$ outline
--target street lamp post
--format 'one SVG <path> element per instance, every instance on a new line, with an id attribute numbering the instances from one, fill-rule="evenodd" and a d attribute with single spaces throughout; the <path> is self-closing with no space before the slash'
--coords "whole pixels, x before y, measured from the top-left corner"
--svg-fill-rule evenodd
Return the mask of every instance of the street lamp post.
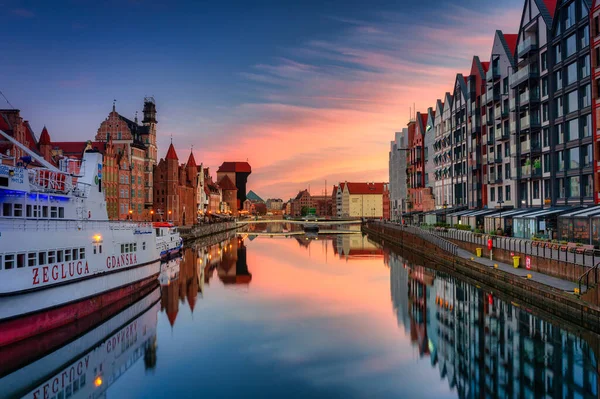
<path id="1" fill-rule="evenodd" d="M 498 226 L 498 229 L 502 229 L 503 222 L 501 212 L 502 214 L 502 204 L 505 202 L 501 199 L 498 199 L 497 204 L 498 204 L 500 208 L 499 209 L 499 214 L 500 222 Z"/>

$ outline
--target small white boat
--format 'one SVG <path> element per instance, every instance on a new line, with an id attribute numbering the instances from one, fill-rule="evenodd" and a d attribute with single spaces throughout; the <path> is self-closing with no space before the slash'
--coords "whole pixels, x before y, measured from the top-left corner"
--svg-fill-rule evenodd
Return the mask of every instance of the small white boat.
<path id="1" fill-rule="evenodd" d="M 173 224 L 166 222 L 154 222 L 153 226 L 156 232 L 156 245 L 161 258 L 168 258 L 180 252 L 183 245 L 183 241 L 177 229 Z"/>

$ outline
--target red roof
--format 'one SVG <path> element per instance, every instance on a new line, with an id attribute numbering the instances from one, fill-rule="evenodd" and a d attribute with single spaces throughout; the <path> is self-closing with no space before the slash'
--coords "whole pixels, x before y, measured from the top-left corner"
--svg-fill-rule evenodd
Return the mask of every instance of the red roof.
<path id="1" fill-rule="evenodd" d="M 370 194 L 377 195 L 382 195 L 384 191 L 384 183 L 353 183 L 347 182 L 349 194 L 362 194 L 366 195 Z"/>
<path id="2" fill-rule="evenodd" d="M 178 160 L 178 158 L 174 148 L 173 144 L 171 143 L 168 149 L 165 159 Z"/>
<path id="3" fill-rule="evenodd" d="M 489 70 L 489 66 L 490 62 L 481 62 L 482 67 L 485 73 L 486 72 Z"/>
<path id="4" fill-rule="evenodd" d="M 517 44 L 518 36 L 517 34 L 504 34 L 504 38 L 508 46 L 512 56 L 515 54 Z"/>
<path id="5" fill-rule="evenodd" d="M 190 152 L 190 155 L 187 162 L 187 167 L 192 166 L 196 168 L 197 168 L 197 166 L 193 153 L 194 152 Z"/>
<path id="6" fill-rule="evenodd" d="M 87 145 L 87 140 L 82 142 L 56 142 L 52 143 L 53 147 L 61 149 L 64 155 L 73 155 L 82 156 L 83 152 Z M 104 153 L 106 147 L 104 142 L 100 142 L 96 141 L 92 143 L 92 148 L 95 148 Z"/>
<path id="7" fill-rule="evenodd" d="M 557 0 L 544 0 L 544 2 L 550 14 L 552 19 L 554 19 L 554 15 L 557 3 Z"/>
<path id="8" fill-rule="evenodd" d="M 226 174 L 218 183 L 222 190 L 237 190 L 237 188 L 235 185 L 227 175 Z"/>
<path id="9" fill-rule="evenodd" d="M 50 137 L 46 127 L 44 125 L 44 127 L 41 133 L 39 141 L 39 145 L 50 145 L 51 143 Z"/>
<path id="10" fill-rule="evenodd" d="M 345 183 L 340 183 L 340 187 L 339 185 L 341 191 L 343 191 L 345 187 Z"/>
<path id="11" fill-rule="evenodd" d="M 226 172 L 247 173 L 251 173 L 251 167 L 248 162 L 224 162 L 219 168 L 217 172 Z"/>

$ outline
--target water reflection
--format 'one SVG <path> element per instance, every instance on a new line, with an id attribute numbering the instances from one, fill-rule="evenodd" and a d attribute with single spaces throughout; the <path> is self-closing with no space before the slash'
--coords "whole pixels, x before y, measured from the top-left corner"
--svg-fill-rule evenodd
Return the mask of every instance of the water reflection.
<path id="1" fill-rule="evenodd" d="M 599 337 L 590 333 L 583 337 L 575 330 L 534 315 L 494 293 L 487 292 L 447 274 L 428 269 L 414 254 L 406 253 L 403 257 L 358 235 L 321 236 L 315 241 L 302 236 L 270 238 L 233 237 L 208 247 L 186 247 L 181 258 L 162 264 L 157 284 L 79 322 L 13 346 L 0 348 L 0 397 L 160 397 L 195 396 L 201 390 L 207 397 L 354 397 L 509 398 L 534 397 L 561 398 L 596 398 L 598 387 L 596 352 L 600 346 Z"/>
<path id="2" fill-rule="evenodd" d="M 159 285 L 154 285 L 151 289 L 140 292 L 90 317 L 43 335 L 0 349 L 3 377 L 0 381 L 0 397 L 58 398 L 95 398 L 104 396 L 106 390 L 140 359 L 144 358 L 145 369 L 153 369 L 157 362 L 156 332 L 160 293 Z"/>
<path id="3" fill-rule="evenodd" d="M 459 398 L 492 397 L 549 397 L 554 398 L 597 397 L 598 389 L 597 360 L 592 348 L 585 340 L 488 293 L 451 276 L 428 269 L 393 254 L 390 258 L 390 278 L 392 299 L 398 322 L 410 335 L 412 345 L 417 348 L 420 357 L 429 361 L 451 388 L 456 390 Z"/>

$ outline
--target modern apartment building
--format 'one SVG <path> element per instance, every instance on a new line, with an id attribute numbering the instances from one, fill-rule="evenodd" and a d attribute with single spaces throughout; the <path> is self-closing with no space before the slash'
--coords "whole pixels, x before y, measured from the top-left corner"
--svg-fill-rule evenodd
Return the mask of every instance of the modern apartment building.
<path id="1" fill-rule="evenodd" d="M 592 83 L 592 104 L 593 102 L 592 118 L 594 151 L 593 154 L 596 161 L 600 159 L 600 135 L 598 131 L 600 127 L 600 0 L 593 0 L 592 10 L 590 13 L 591 22 L 590 23 L 592 45 L 591 43 Z M 595 203 L 600 203 L 600 164 L 594 162 L 594 195 Z"/>
<path id="2" fill-rule="evenodd" d="M 395 221 L 400 219 L 401 213 L 406 213 L 405 202 L 407 195 L 406 166 L 407 139 L 408 129 L 404 128 L 401 132 L 396 132 L 394 141 L 391 142 L 389 156 L 389 180 L 390 202 L 390 218 Z M 340 191 L 339 202 L 341 208 L 341 193 Z"/>
<path id="3" fill-rule="evenodd" d="M 481 122 L 485 109 L 481 106 L 486 92 L 485 80 L 487 71 L 489 66 L 487 62 L 481 62 L 478 56 L 473 57 L 469 78 L 467 78 L 467 84 L 469 96 L 467 101 L 468 117 L 468 132 L 466 140 L 467 144 L 467 168 L 466 172 L 468 176 L 467 193 L 467 199 L 469 208 L 480 208 L 487 205 L 487 195 L 482 194 L 486 191 L 486 182 L 484 178 L 486 175 L 487 169 L 482 168 L 482 157 L 483 145 L 482 141 L 483 127 Z"/>
<path id="4" fill-rule="evenodd" d="M 595 203 L 593 187 L 593 132 L 591 108 L 592 104 L 590 38 L 590 22 L 589 11 L 592 1 L 573 0 L 557 2 L 549 47 L 551 56 L 551 82 L 554 86 L 551 95 L 554 114 L 551 121 L 553 129 L 550 146 L 555 150 L 555 167 L 550 169 L 552 179 L 543 180 L 545 184 L 555 182 L 551 195 L 555 194 L 556 198 L 552 203 L 559 205 L 585 205 Z M 546 150 L 542 154 L 546 158 Z M 535 157 L 531 164 L 535 165 Z"/>
<path id="5" fill-rule="evenodd" d="M 436 209 L 440 209 L 444 207 L 452 207 L 453 202 L 452 173 L 451 175 L 452 163 L 451 146 L 452 140 L 451 135 L 452 127 L 452 123 L 451 119 L 452 115 L 452 105 L 453 99 L 451 94 L 447 92 L 444 97 L 444 100 L 437 100 L 434 128 L 434 154 L 433 161 L 435 169 L 434 176 L 434 192 Z"/>
<path id="6" fill-rule="evenodd" d="M 552 204 L 552 190 L 551 178 L 552 172 L 551 119 L 558 111 L 551 108 L 549 73 L 553 58 L 548 45 L 548 39 L 551 32 L 555 1 L 545 0 L 526 0 L 519 29 L 515 59 L 516 67 L 509 80 L 510 88 L 513 92 L 515 107 L 511 124 L 511 134 L 515 134 L 515 170 L 511 174 L 517 178 L 517 195 L 516 199 L 518 207 L 542 206 L 544 204 Z M 562 102 L 559 110 L 562 115 Z M 545 161 L 546 165 L 541 164 Z"/>
<path id="7" fill-rule="evenodd" d="M 506 34 L 498 30 L 495 34 L 487 74 L 486 72 L 485 121 L 487 129 L 487 134 L 485 138 L 487 175 L 487 204 L 489 208 L 515 208 L 515 202 L 516 182 L 511 172 L 515 167 L 515 158 L 511 155 L 515 154 L 516 135 L 510 135 L 510 110 L 514 110 L 514 99 L 509 88 L 509 77 L 515 68 L 514 57 L 517 39 L 517 34 Z M 531 94 L 539 101 L 539 92 Z"/>
<path id="8" fill-rule="evenodd" d="M 468 126 L 468 108 L 470 101 L 470 93 L 467 84 L 467 79 L 461 74 L 457 74 L 454 85 L 453 94 L 453 100 L 451 108 L 451 143 L 450 147 L 451 155 L 451 184 L 453 188 L 453 195 L 454 201 L 453 206 L 468 206 L 467 189 L 469 182 L 467 170 L 467 155 L 469 151 L 467 130 Z"/>

